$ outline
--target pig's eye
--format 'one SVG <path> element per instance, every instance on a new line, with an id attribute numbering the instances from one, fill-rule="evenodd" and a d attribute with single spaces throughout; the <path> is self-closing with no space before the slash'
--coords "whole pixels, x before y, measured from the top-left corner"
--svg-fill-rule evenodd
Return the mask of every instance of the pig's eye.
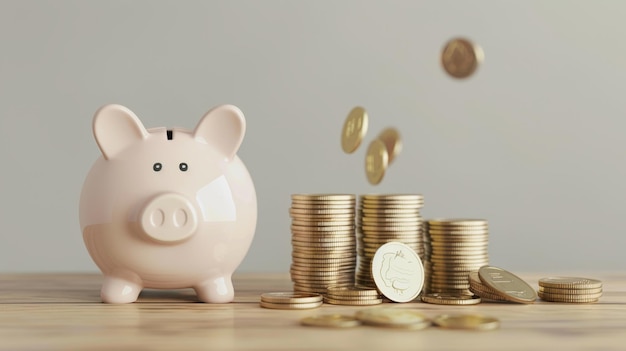
<path id="1" fill-rule="evenodd" d="M 179 169 L 184 172 L 188 170 L 188 165 L 185 163 L 180 163 L 179 165 Z"/>
<path id="2" fill-rule="evenodd" d="M 157 162 L 153 165 L 153 169 L 155 172 L 159 172 L 162 168 L 162 164 Z"/>

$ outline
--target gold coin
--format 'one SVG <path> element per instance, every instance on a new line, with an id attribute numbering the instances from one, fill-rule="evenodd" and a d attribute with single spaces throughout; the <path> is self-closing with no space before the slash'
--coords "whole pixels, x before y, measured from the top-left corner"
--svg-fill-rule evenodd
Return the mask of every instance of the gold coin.
<path id="1" fill-rule="evenodd" d="M 405 225 L 414 226 L 418 226 L 420 232 L 424 231 L 422 218 L 413 216 L 397 217 L 392 217 L 388 216 L 382 217 L 362 216 L 357 219 L 357 225 L 360 226 L 367 225 L 380 227 L 381 226 L 407 226 Z"/>
<path id="2" fill-rule="evenodd" d="M 315 232 L 313 231 L 305 230 L 291 229 L 292 237 L 299 236 L 297 237 L 308 236 L 314 238 L 318 238 L 326 239 L 340 237 L 347 238 L 351 237 L 355 237 L 354 229 L 350 230 L 343 230 L 339 231 L 335 230 L 327 231 L 319 231 Z"/>
<path id="3" fill-rule="evenodd" d="M 368 126 L 368 115 L 364 108 L 357 106 L 350 111 L 344 123 L 342 131 L 341 140 L 342 149 L 346 153 L 353 153 L 360 145 L 364 136 L 367 132 Z"/>
<path id="4" fill-rule="evenodd" d="M 331 207 L 339 205 L 356 205 L 356 199 L 336 200 L 321 200 L 311 199 L 307 200 L 301 199 L 292 199 L 292 204 L 314 205 L 319 206 L 329 206 Z"/>
<path id="5" fill-rule="evenodd" d="M 370 212 L 380 212 L 383 210 L 387 212 L 394 213 L 399 210 L 398 215 L 402 215 L 402 212 L 411 212 L 419 214 L 422 208 L 423 208 L 423 204 L 394 204 L 396 203 L 388 204 L 362 203 L 357 209 L 361 212 L 367 211 Z"/>
<path id="6" fill-rule="evenodd" d="M 463 38 L 456 38 L 447 42 L 443 49 L 441 56 L 441 63 L 445 71 L 451 76 L 459 79 L 468 77 L 472 75 L 484 58 L 484 54 L 481 48 L 468 40 Z"/>
<path id="7" fill-rule="evenodd" d="M 554 288 L 581 289 L 598 288 L 602 288 L 602 282 L 598 280 L 594 279 L 575 277 L 550 277 L 546 278 L 539 279 L 539 286 Z"/>
<path id="8" fill-rule="evenodd" d="M 340 244 L 344 243 L 347 244 L 351 244 L 356 242 L 355 236 L 329 236 L 325 235 L 321 236 L 307 235 L 296 234 L 292 234 L 292 242 L 306 243 L 317 244 Z"/>
<path id="9" fill-rule="evenodd" d="M 371 305 L 381 304 L 382 303 L 382 299 L 364 299 L 366 300 L 361 299 L 357 300 L 358 299 L 348 300 L 337 299 L 326 297 L 324 297 L 324 302 L 329 304 L 338 305 L 360 306 Z"/>
<path id="10" fill-rule="evenodd" d="M 364 194 L 360 195 L 361 200 L 370 201 L 379 201 L 383 202 L 388 201 L 408 201 L 423 202 L 423 195 L 419 194 Z"/>
<path id="11" fill-rule="evenodd" d="M 449 226 L 487 226 L 487 221 L 483 219 L 456 218 L 433 218 L 435 219 L 430 219 L 426 222 L 430 225 Z"/>
<path id="12" fill-rule="evenodd" d="M 328 293 L 336 296 L 359 297 L 377 297 L 380 295 L 376 289 L 366 289 L 354 287 L 345 288 L 332 287 L 328 287 Z"/>
<path id="13" fill-rule="evenodd" d="M 397 231 L 401 232 L 414 231 L 421 231 L 421 225 L 396 225 L 390 224 L 388 225 L 382 225 L 378 226 L 374 225 L 362 225 L 361 228 L 363 231 L 382 232 L 393 232 Z"/>
<path id="14" fill-rule="evenodd" d="M 309 210 L 346 210 L 355 211 L 355 205 L 351 203 L 337 203 L 332 205 L 326 204 L 312 203 L 292 202 L 291 207 L 292 209 Z"/>
<path id="15" fill-rule="evenodd" d="M 400 134 L 397 129 L 393 128 L 386 128 L 378 135 L 378 139 L 382 141 L 385 144 L 389 158 L 388 163 L 391 164 L 394 160 L 399 155 L 402 150 L 402 142 L 400 136 Z"/>
<path id="16" fill-rule="evenodd" d="M 339 220 L 323 221 L 317 220 L 313 221 L 293 220 L 292 225 L 307 227 L 318 227 L 320 226 L 325 227 L 348 226 L 354 226 L 354 221 L 348 220 Z"/>
<path id="17" fill-rule="evenodd" d="M 355 216 L 355 209 L 351 208 L 340 209 L 328 208 L 323 208 L 319 209 L 315 208 L 311 209 L 311 208 L 306 209 L 294 208 L 290 208 L 289 211 L 291 215 L 305 215 L 328 216 Z"/>
<path id="18" fill-rule="evenodd" d="M 584 294 L 575 295 L 569 294 L 549 293 L 540 291 L 539 294 L 554 299 L 567 300 L 572 299 L 570 300 L 582 299 L 586 298 L 587 299 L 597 299 L 601 297 L 603 293 L 601 292 L 598 293 Z"/>
<path id="19" fill-rule="evenodd" d="M 422 219 L 420 213 L 418 209 L 401 210 L 393 209 L 380 209 L 382 208 L 373 209 L 369 208 L 359 209 L 359 215 L 362 217 L 379 218 L 383 217 L 394 218 L 418 218 Z"/>
<path id="20" fill-rule="evenodd" d="M 300 324 L 307 326 L 323 327 L 334 328 L 349 328 L 358 326 L 362 323 L 355 318 L 356 317 L 337 314 L 331 314 L 327 315 L 323 315 L 306 317 L 300 320 Z"/>
<path id="21" fill-rule="evenodd" d="M 292 194 L 291 196 L 292 200 L 315 201 L 354 201 L 356 198 L 356 196 L 352 194 Z"/>
<path id="22" fill-rule="evenodd" d="M 370 184 L 375 185 L 380 183 L 384 176 L 388 163 L 389 157 L 384 143 L 379 140 L 375 140 L 370 143 L 367 152 L 365 162 L 365 167 L 367 178 Z"/>
<path id="23" fill-rule="evenodd" d="M 293 304 L 298 303 L 314 303 L 322 301 L 322 295 L 316 294 L 309 294 L 289 292 L 271 292 L 261 294 L 261 300 L 266 302 L 275 303 L 289 303 Z"/>
<path id="24" fill-rule="evenodd" d="M 599 293 L 603 292 L 602 288 L 577 289 L 556 288 L 552 288 L 540 286 L 539 288 L 539 292 L 548 293 L 552 293 L 568 295 L 583 295 Z"/>
<path id="25" fill-rule="evenodd" d="M 307 265 L 312 267 L 316 266 L 347 265 L 356 263 L 356 257 L 342 258 L 311 258 L 303 257 L 305 258 L 296 257 L 292 257 L 292 261 L 294 264 Z"/>
<path id="26" fill-rule="evenodd" d="M 462 295 L 458 295 L 438 293 L 431 293 L 420 296 L 422 301 L 427 303 L 443 305 L 472 305 L 480 303 L 481 301 L 480 297 L 476 296 Z"/>
<path id="27" fill-rule="evenodd" d="M 298 309 L 310 309 L 320 307 L 323 303 L 322 301 L 309 303 L 273 303 L 261 301 L 260 306 L 264 308 L 273 309 L 293 310 Z"/>
<path id="28" fill-rule="evenodd" d="M 333 273 L 331 272 L 342 274 L 349 273 L 351 274 L 356 270 L 354 265 L 345 266 L 341 267 L 334 267 L 330 266 L 326 267 L 314 267 L 291 264 L 290 267 L 290 272 L 298 272 L 302 273 L 311 272 L 318 272 Z"/>
<path id="29" fill-rule="evenodd" d="M 434 318 L 433 323 L 438 326 L 443 328 L 450 329 L 481 330 L 492 330 L 497 329 L 500 325 L 499 320 L 495 318 L 481 315 L 458 314 L 456 315 L 441 315 Z"/>
<path id="30" fill-rule="evenodd" d="M 477 296 L 481 297 L 482 300 L 487 299 L 495 301 L 502 301 L 500 302 L 508 301 L 503 297 L 499 295 L 476 288 L 474 285 L 470 284 L 470 286 L 469 290 Z"/>
<path id="31" fill-rule="evenodd" d="M 348 267 L 342 269 L 330 270 L 322 270 L 307 268 L 294 267 L 290 267 L 290 272 L 292 276 L 315 277 L 334 277 L 346 275 L 354 275 L 354 266 Z"/>
<path id="32" fill-rule="evenodd" d="M 415 251 L 411 247 L 399 242 L 390 242 L 381 246 L 376 252 L 372 260 L 371 272 L 377 288 L 387 298 L 395 302 L 408 302 L 414 300 L 422 290 L 424 282 L 424 269 L 421 260 Z"/>
<path id="33" fill-rule="evenodd" d="M 356 318 L 365 324 L 377 326 L 397 328 L 416 329 L 422 329 L 429 326 L 431 323 L 427 317 L 418 311 L 400 308 L 376 308 L 365 310 L 357 311 Z"/>
<path id="34" fill-rule="evenodd" d="M 602 294 L 599 294 L 587 296 L 558 295 L 554 294 L 548 294 L 539 292 L 538 294 L 541 299 L 545 301 L 551 302 L 572 303 L 591 303 L 599 301 Z"/>
<path id="35" fill-rule="evenodd" d="M 526 303 L 533 303 L 537 297 L 535 290 L 523 280 L 512 273 L 498 267 L 484 266 L 478 270 L 479 277 L 482 283 L 487 286 L 496 291 L 508 300 L 513 302 Z"/>
<path id="36" fill-rule="evenodd" d="M 312 232 L 318 232 L 347 231 L 352 230 L 355 228 L 353 224 L 340 226 L 330 226 L 326 227 L 318 226 L 305 226 L 292 224 L 291 227 L 292 230 L 300 231 L 307 232 L 305 231 Z"/>

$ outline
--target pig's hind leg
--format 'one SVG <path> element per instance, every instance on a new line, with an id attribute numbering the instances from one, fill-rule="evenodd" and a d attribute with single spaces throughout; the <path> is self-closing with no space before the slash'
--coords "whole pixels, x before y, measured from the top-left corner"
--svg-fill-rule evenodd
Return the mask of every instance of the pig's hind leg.
<path id="1" fill-rule="evenodd" d="M 131 303 L 136 301 L 143 287 L 142 286 L 139 279 L 126 279 L 115 276 L 105 275 L 101 291 L 102 302 L 119 304 L 124 303 Z"/>
<path id="2" fill-rule="evenodd" d="M 200 301 L 210 303 L 228 303 L 233 301 L 234 297 L 234 291 L 230 274 L 227 276 L 213 277 L 201 282 L 197 285 L 194 288 Z"/>

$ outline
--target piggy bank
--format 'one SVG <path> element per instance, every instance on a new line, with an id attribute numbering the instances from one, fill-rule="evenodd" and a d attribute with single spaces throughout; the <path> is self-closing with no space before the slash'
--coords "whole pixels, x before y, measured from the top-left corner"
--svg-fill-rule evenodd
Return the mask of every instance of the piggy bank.
<path id="1" fill-rule="evenodd" d="M 231 276 L 246 255 L 254 235 L 257 217 L 256 193 L 250 176 L 244 164 L 236 155 L 245 134 L 245 118 L 236 106 L 225 105 L 214 108 L 203 116 L 193 131 L 179 128 L 155 128 L 146 130 L 136 114 L 121 105 L 107 105 L 97 111 L 93 120 L 93 133 L 101 154 L 88 173 L 81 192 L 79 213 L 80 223 L 86 248 L 104 276 L 101 292 L 102 301 L 108 303 L 134 303 L 143 288 L 193 288 L 201 301 L 213 303 L 231 302 L 234 297 Z"/>

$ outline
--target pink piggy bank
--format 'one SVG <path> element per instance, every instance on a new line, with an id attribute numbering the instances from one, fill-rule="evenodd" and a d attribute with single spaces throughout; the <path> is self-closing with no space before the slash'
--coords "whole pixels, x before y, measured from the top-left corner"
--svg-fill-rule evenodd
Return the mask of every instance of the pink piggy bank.
<path id="1" fill-rule="evenodd" d="M 194 288 L 200 301 L 215 303 L 231 302 L 234 297 L 231 275 L 246 255 L 254 235 L 257 217 L 256 193 L 250 176 L 244 164 L 236 155 L 245 134 L 245 118 L 236 106 L 225 105 L 214 108 L 205 114 L 193 131 L 177 128 L 157 128 L 146 130 L 136 115 L 121 105 L 107 105 L 97 110 L 93 122 L 93 132 L 102 155 L 92 167 L 83 185 L 80 201 L 80 223 L 85 244 L 92 258 L 104 274 L 101 297 L 105 303 L 134 303 L 143 288 Z"/>

